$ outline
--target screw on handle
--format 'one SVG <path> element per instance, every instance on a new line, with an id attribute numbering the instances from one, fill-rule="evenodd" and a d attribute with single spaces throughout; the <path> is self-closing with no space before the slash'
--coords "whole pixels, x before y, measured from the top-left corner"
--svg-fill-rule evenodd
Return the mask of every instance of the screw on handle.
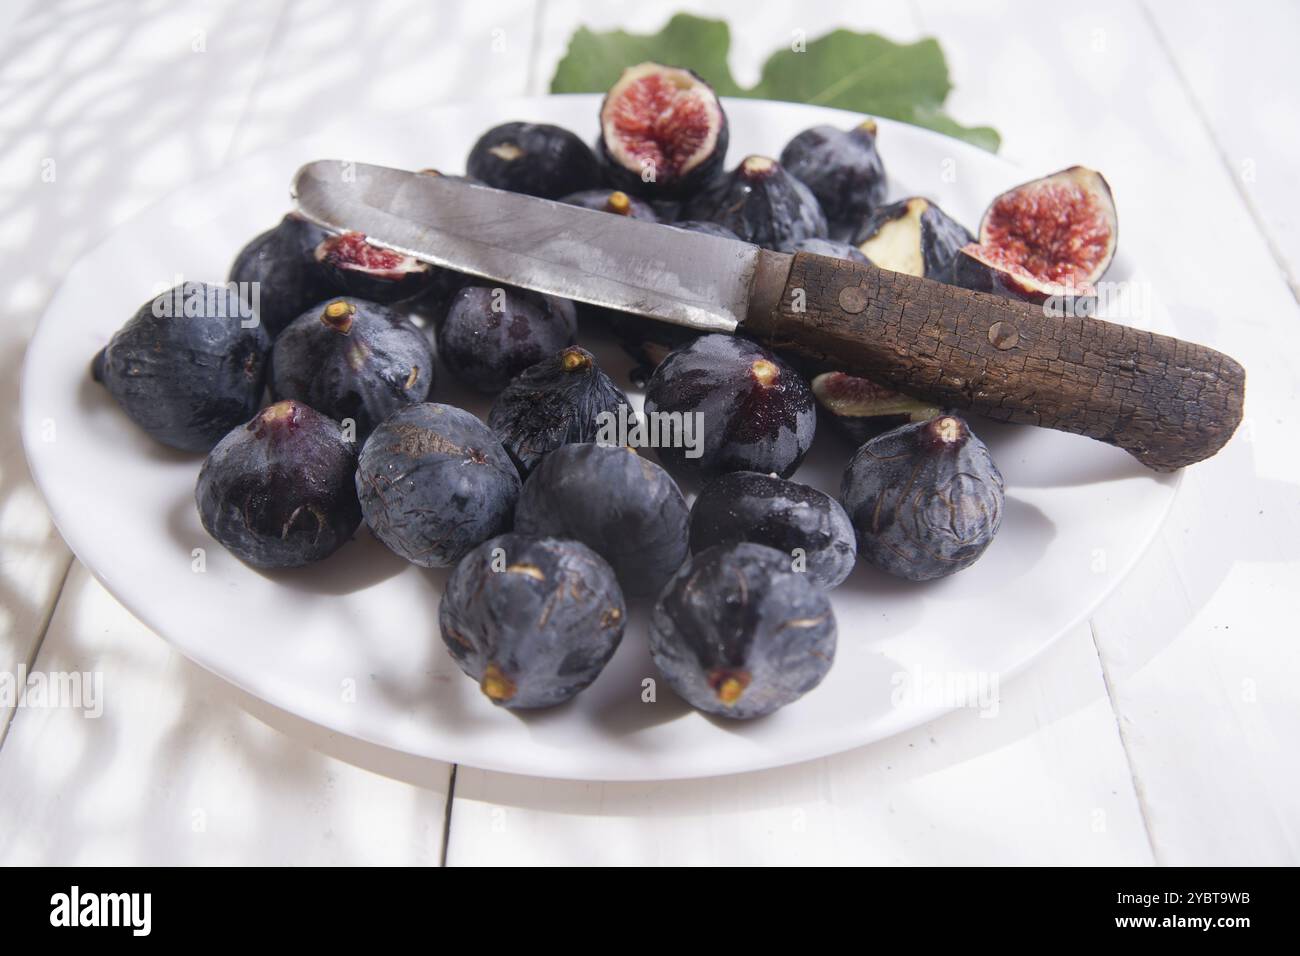
<path id="1" fill-rule="evenodd" d="M 1087 317 L 1051 317 L 1037 306 L 828 257 L 796 253 L 778 305 L 753 312 L 743 327 L 776 348 L 799 354 L 822 365 L 865 376 L 918 398 L 951 408 L 969 409 L 992 419 L 1043 426 L 1087 436 L 1123 448 L 1153 470 L 1170 471 L 1212 456 L 1227 442 L 1242 419 L 1245 371 L 1234 359 L 1212 349 L 1167 336 Z"/>

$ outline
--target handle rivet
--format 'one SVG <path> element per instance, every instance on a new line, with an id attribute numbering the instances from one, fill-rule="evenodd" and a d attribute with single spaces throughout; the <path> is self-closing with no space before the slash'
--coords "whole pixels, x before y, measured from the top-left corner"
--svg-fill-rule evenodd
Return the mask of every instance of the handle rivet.
<path id="1" fill-rule="evenodd" d="M 1006 350 L 1015 347 L 1019 341 L 1019 330 L 1012 322 L 1000 321 L 993 324 L 988 330 L 988 339 L 991 345 L 1000 350 Z"/>
<path id="2" fill-rule="evenodd" d="M 838 300 L 840 307 L 846 312 L 852 314 L 859 314 L 865 309 L 868 302 L 867 290 L 861 286 L 846 286 L 839 293 Z"/>

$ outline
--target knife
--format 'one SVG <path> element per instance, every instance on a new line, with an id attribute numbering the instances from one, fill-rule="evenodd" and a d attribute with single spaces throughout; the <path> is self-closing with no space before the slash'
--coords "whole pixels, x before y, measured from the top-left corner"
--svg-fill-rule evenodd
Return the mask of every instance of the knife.
<path id="1" fill-rule="evenodd" d="M 330 230 L 362 232 L 372 244 L 484 279 L 691 327 L 702 332 L 742 333 L 822 367 L 861 375 L 942 407 L 968 409 L 991 419 L 1049 427 L 1115 444 L 1155 471 L 1173 470 L 1211 456 L 1231 437 L 1242 416 L 1245 372 L 1235 360 L 1206 346 L 1090 317 L 1050 316 L 1041 307 L 865 265 L 802 252 L 790 256 L 745 243 L 489 188 L 446 177 L 337 160 L 307 163 L 296 175 L 292 191 L 301 214 Z"/>

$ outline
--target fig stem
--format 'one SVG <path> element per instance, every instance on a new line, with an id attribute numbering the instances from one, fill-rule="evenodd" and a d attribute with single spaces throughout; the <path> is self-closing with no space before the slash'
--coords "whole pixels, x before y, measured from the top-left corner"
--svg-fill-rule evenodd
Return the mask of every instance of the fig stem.
<path id="1" fill-rule="evenodd" d="M 590 366 L 590 359 L 585 353 L 578 349 L 568 349 L 563 353 L 561 361 L 561 366 L 565 372 L 571 372 L 586 368 Z"/>
<path id="2" fill-rule="evenodd" d="M 356 310 L 354 304 L 342 299 L 336 299 L 326 305 L 321 316 L 321 322 L 330 328 L 345 335 L 350 333 L 354 315 Z"/>
<path id="3" fill-rule="evenodd" d="M 742 695 L 746 686 L 745 682 L 733 676 L 724 679 L 719 685 L 716 692 L 719 701 L 728 706 L 734 705 Z"/>
<path id="4" fill-rule="evenodd" d="M 780 371 L 776 364 L 766 359 L 757 359 L 752 366 L 752 373 L 757 382 L 764 387 L 770 387 L 778 381 L 780 376 Z"/>
<path id="5" fill-rule="evenodd" d="M 480 686 L 484 694 L 497 703 L 508 701 L 515 695 L 516 689 L 514 682 L 507 677 L 495 663 L 490 663 L 485 670 Z"/>

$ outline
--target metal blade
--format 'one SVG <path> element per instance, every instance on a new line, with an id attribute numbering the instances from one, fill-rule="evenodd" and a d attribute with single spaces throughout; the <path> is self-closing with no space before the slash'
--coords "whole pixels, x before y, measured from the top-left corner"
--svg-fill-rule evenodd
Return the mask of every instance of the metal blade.
<path id="1" fill-rule="evenodd" d="M 491 280 L 708 331 L 732 332 L 745 316 L 760 249 L 753 245 L 484 187 L 449 178 L 357 163 L 327 160 L 310 163 L 298 171 L 292 190 L 302 214 L 327 228 L 363 232 L 371 243 L 435 264 Z"/>

